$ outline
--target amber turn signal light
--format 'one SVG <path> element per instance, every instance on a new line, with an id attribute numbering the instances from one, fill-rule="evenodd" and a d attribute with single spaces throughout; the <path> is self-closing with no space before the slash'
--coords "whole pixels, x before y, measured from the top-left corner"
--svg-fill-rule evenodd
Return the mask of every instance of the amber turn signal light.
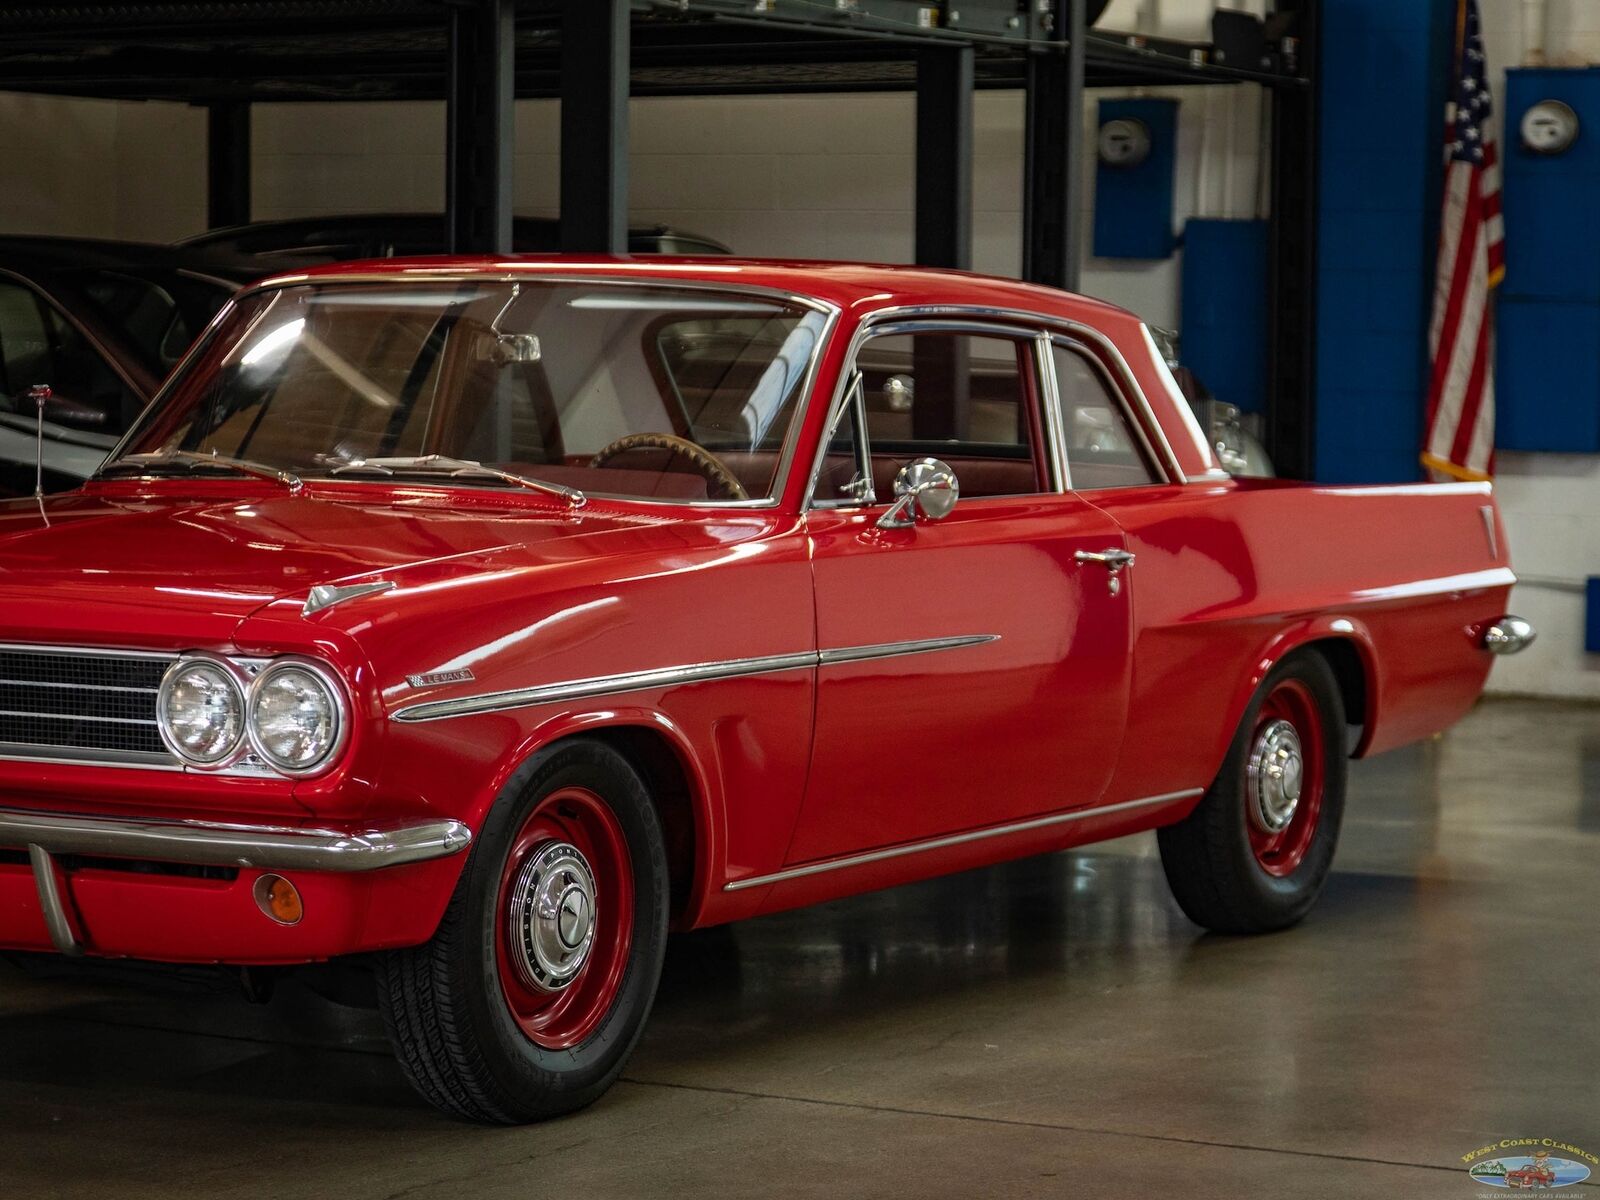
<path id="1" fill-rule="evenodd" d="M 259 908 L 267 917 L 283 925 L 296 925 L 303 917 L 303 904 L 298 891 L 290 881 L 278 875 L 268 874 L 259 877 L 254 884 L 254 896 Z"/>

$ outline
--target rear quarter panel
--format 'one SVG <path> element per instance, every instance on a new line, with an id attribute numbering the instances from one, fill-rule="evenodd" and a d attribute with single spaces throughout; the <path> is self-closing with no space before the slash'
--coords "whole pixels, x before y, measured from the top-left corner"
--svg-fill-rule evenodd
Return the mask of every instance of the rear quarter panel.
<path id="1" fill-rule="evenodd" d="M 1476 643 L 1483 625 L 1504 613 L 1512 579 L 1497 511 L 1488 484 L 1331 487 L 1261 480 L 1086 492 L 1086 496 L 1121 523 L 1137 558 L 1129 576 L 1135 623 L 1134 676 L 1128 733 L 1107 801 L 1210 784 L 1252 692 L 1273 665 L 1296 647 L 1321 638 L 1344 638 L 1360 651 L 1365 673 L 1366 721 L 1354 752 L 1371 754 L 1431 735 L 1463 716 L 1482 690 L 1491 659 Z"/>

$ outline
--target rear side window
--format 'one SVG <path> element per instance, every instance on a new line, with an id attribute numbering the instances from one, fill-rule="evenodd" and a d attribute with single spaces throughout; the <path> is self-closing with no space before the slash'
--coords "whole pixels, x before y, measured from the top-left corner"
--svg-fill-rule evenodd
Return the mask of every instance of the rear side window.
<path id="1" fill-rule="evenodd" d="M 1077 491 L 1142 485 L 1161 481 L 1123 407 L 1099 369 L 1079 350 L 1056 342 L 1052 351 L 1057 387 L 1061 405 L 1072 488 Z"/>

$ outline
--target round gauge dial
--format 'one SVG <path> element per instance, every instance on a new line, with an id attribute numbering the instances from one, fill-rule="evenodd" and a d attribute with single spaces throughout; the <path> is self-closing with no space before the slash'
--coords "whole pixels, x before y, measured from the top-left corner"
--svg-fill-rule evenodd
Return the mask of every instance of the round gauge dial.
<path id="1" fill-rule="evenodd" d="M 1579 130 L 1579 120 L 1575 111 L 1565 103 L 1553 100 L 1545 100 L 1531 106 L 1523 115 L 1520 130 L 1524 146 L 1535 153 L 1553 155 L 1565 152 L 1576 140 Z"/>
<path id="2" fill-rule="evenodd" d="M 1149 130 L 1143 121 L 1132 118 L 1115 118 L 1101 125 L 1098 136 L 1098 149 L 1101 160 L 1110 165 L 1124 167 L 1138 166 L 1147 159 L 1151 150 L 1151 139 Z"/>

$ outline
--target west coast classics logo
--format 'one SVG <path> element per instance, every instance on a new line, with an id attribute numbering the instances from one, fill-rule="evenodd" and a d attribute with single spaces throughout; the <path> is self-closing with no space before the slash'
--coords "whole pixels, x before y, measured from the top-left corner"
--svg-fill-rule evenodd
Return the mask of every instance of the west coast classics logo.
<path id="1" fill-rule="evenodd" d="M 1566 1187 L 1583 1182 L 1590 1177 L 1592 1168 L 1600 1165 L 1600 1158 L 1578 1147 L 1547 1138 L 1535 1139 L 1506 1139 L 1475 1150 L 1463 1157 L 1472 1178 L 1478 1183 L 1511 1190 L 1543 1190 Z"/>

